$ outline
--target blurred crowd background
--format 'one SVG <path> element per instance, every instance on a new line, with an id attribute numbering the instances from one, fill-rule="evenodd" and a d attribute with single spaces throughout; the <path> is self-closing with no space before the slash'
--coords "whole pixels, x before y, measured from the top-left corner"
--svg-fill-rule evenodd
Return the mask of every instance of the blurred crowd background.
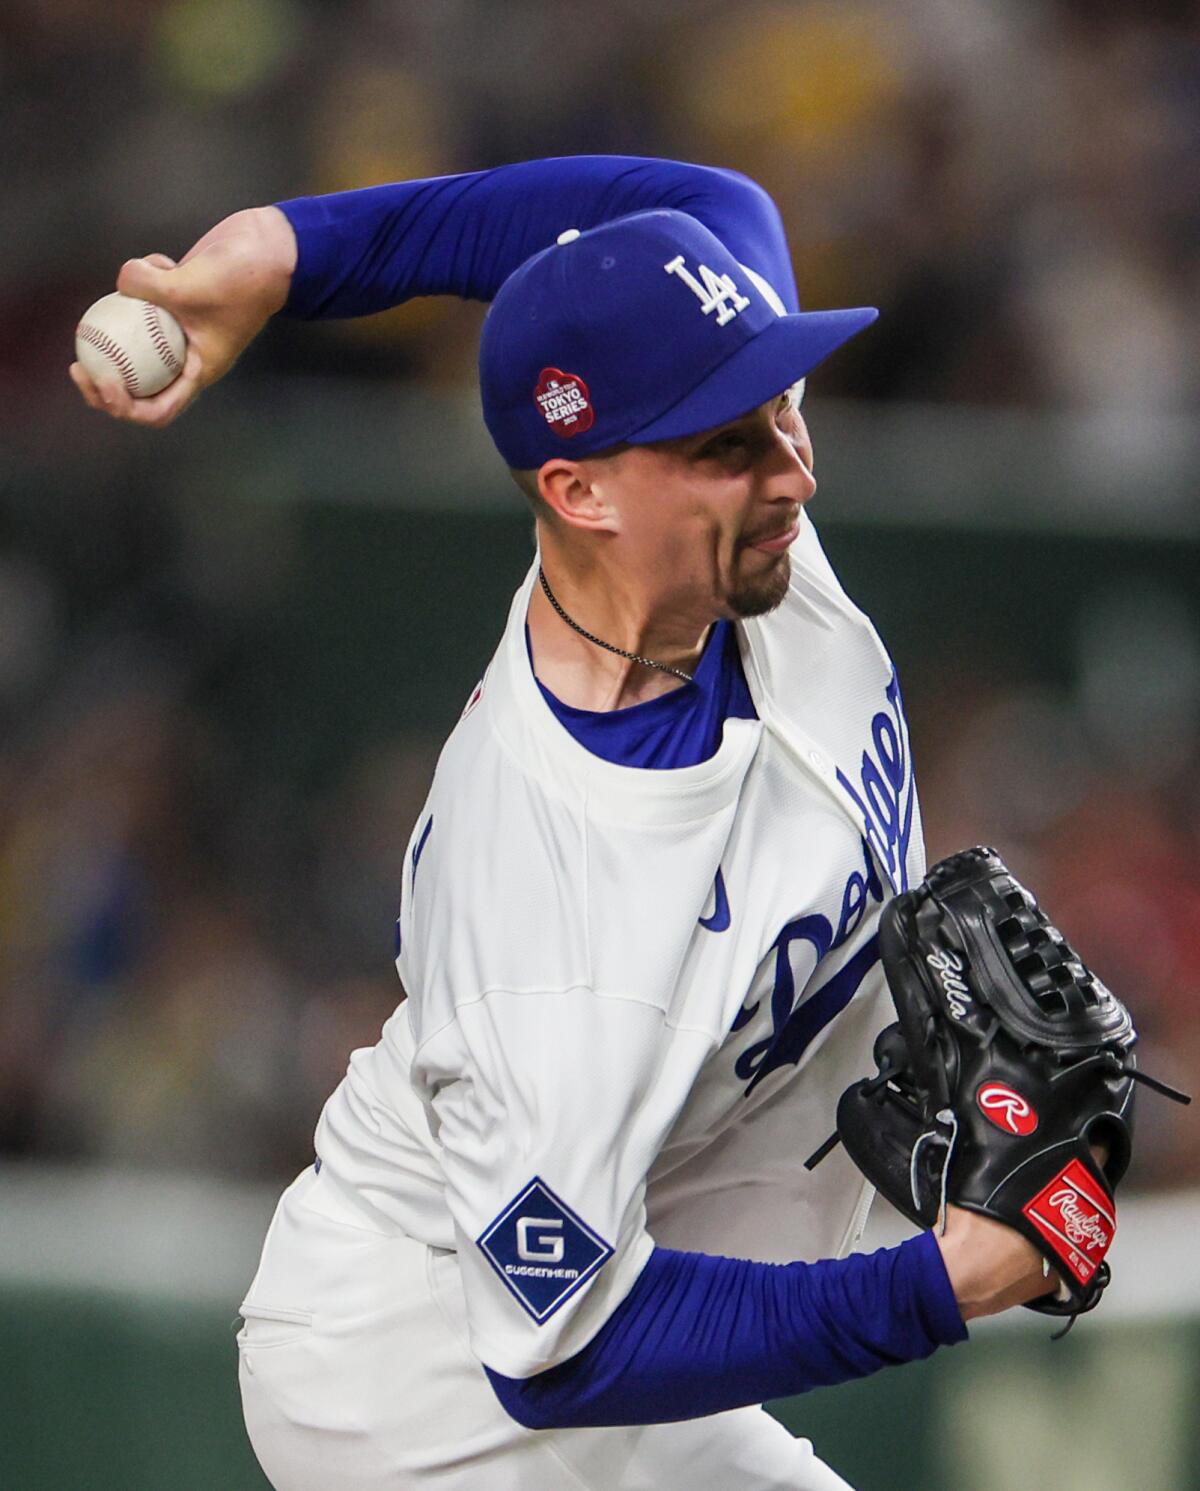
<path id="1" fill-rule="evenodd" d="M 740 167 L 774 192 L 789 229 L 805 304 L 878 304 L 882 322 L 823 370 L 810 393 L 820 466 L 822 400 L 874 416 L 986 408 L 1036 428 L 1065 417 L 1099 470 L 1172 469 L 1188 491 L 1169 540 L 1142 540 L 1128 515 L 1101 553 L 1079 513 L 1057 538 L 915 529 L 879 540 L 814 509 L 862 604 L 883 613 L 907 688 L 932 856 L 981 840 L 1001 846 L 1109 982 L 1136 1005 L 1148 1070 L 1188 1087 L 1200 1066 L 1200 543 L 1194 489 L 1200 289 L 1200 17 L 1186 0 L 905 0 L 894 3 L 529 0 L 8 0 L 0 10 L 0 688 L 0 1154 L 183 1168 L 282 1180 L 308 1162 L 316 1114 L 355 1045 L 371 1042 L 400 994 L 389 959 L 401 858 L 440 743 L 485 661 L 529 548 L 526 519 L 497 469 L 474 517 L 412 512 L 414 472 L 397 444 L 391 509 L 355 497 L 357 449 L 339 412 L 422 398 L 470 400 L 479 308 L 427 303 L 342 327 L 273 326 L 226 386 L 165 437 L 118 429 L 76 405 L 65 379 L 74 322 L 133 253 L 181 253 L 212 222 L 243 205 L 550 154 L 608 151 L 675 156 Z M 1149 1102 L 1135 1186 L 1200 1182 L 1197 1124 Z M 344 471 L 328 501 L 291 489 L 275 421 L 285 404 Z M 205 436 L 223 410 L 239 438 Z M 941 585 L 952 554 L 958 589 Z"/>

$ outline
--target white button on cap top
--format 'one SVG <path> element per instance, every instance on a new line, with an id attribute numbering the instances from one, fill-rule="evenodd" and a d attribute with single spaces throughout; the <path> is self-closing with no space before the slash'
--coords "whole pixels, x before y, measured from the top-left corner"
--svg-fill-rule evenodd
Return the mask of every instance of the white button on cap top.
<path id="1" fill-rule="evenodd" d="M 581 230 L 574 228 L 570 228 L 559 234 L 556 240 L 558 245 L 565 245 L 577 239 L 581 236 Z"/>

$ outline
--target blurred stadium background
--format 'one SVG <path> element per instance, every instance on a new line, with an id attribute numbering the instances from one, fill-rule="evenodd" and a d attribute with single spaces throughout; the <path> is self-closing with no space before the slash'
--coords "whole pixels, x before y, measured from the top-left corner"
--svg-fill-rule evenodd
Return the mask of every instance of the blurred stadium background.
<path id="1" fill-rule="evenodd" d="M 1185 0 L 742 0 L 555 0 L 7 0 L 0 12 L 0 303 L 0 1448 L 0 1486 L 17 1491 L 263 1488 L 239 1429 L 231 1323 L 278 1188 L 309 1160 L 314 1120 L 353 1046 L 371 1042 L 398 996 L 389 954 L 401 855 L 439 745 L 485 663 L 530 550 L 527 516 L 481 432 L 472 375 L 479 307 L 424 302 L 359 324 L 272 327 L 233 376 L 166 434 L 120 428 L 82 409 L 64 377 L 74 321 L 132 253 L 181 252 L 214 220 L 246 204 L 535 156 L 613 150 L 733 164 L 771 188 L 787 220 L 805 304 L 879 304 L 883 320 L 812 380 L 807 407 L 823 489 L 812 512 L 849 590 L 880 622 L 905 679 L 932 858 L 978 840 L 998 845 L 1136 1012 L 1147 1070 L 1194 1089 L 1200 1064 L 1200 450 L 1196 326 L 1200 297 L 1200 12 Z M 1199 1485 L 1200 1128 L 1190 1112 L 1147 1101 L 1107 1308 L 1053 1347 L 1030 1316 L 981 1328 L 971 1348 L 779 1410 L 864 1491 L 1175 1490 Z"/>

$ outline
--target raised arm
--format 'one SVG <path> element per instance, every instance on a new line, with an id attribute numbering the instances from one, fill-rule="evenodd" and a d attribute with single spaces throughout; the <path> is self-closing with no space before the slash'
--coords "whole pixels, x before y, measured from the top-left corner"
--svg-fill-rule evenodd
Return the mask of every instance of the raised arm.
<path id="1" fill-rule="evenodd" d="M 489 302 L 509 274 L 568 228 L 587 229 L 629 213 L 663 206 L 687 212 L 708 226 L 736 257 L 772 283 L 790 311 L 799 308 L 780 214 L 765 191 L 737 172 L 671 161 L 632 157 L 584 156 L 536 160 L 481 172 L 406 182 L 280 204 L 299 240 L 301 252 L 286 311 L 302 317 L 341 317 L 371 314 L 418 296 L 444 294 Z"/>
<path id="2" fill-rule="evenodd" d="M 70 374 L 89 405 L 131 422 L 161 427 L 182 413 L 202 390 L 223 376 L 277 310 L 305 318 L 367 315 L 424 295 L 448 294 L 487 301 L 515 268 L 569 227 L 587 228 L 630 212 L 656 207 L 683 209 L 705 223 L 742 262 L 769 281 L 790 311 L 798 305 L 782 222 L 768 194 L 745 177 L 723 169 L 634 157 L 586 156 L 533 161 L 475 173 L 391 184 L 235 213 L 205 234 L 177 265 L 161 254 L 130 261 L 121 269 L 117 289 L 164 306 L 179 319 L 190 341 L 184 374 L 158 396 L 134 401 L 119 384 L 96 385 L 77 363 Z"/>

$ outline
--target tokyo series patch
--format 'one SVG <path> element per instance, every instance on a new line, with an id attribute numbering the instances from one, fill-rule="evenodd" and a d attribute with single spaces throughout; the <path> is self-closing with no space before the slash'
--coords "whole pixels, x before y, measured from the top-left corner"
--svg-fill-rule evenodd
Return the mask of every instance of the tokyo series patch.
<path id="1" fill-rule="evenodd" d="M 540 1178 L 535 1177 L 478 1238 L 477 1244 L 510 1293 L 538 1324 L 543 1323 L 611 1257 L 614 1249 L 580 1219 Z"/>
<path id="2" fill-rule="evenodd" d="M 542 369 L 534 391 L 535 401 L 551 430 L 562 438 L 569 438 L 592 429 L 595 413 L 587 384 L 578 375 L 565 372 L 553 366 Z"/>

